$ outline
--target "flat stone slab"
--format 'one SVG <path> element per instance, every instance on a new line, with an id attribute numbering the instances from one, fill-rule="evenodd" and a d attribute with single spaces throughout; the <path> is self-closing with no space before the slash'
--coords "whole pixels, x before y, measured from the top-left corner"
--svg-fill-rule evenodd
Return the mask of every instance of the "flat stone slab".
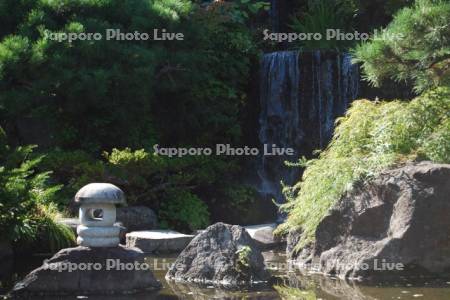
<path id="1" fill-rule="evenodd" d="M 244 227 L 254 241 L 255 241 L 259 248 L 265 250 L 277 248 L 285 245 L 285 241 L 282 239 L 273 235 L 274 230 L 276 229 L 277 225 L 276 223 L 271 223 L 267 224 L 255 225 L 248 226 L 244 226 Z"/>
<path id="2" fill-rule="evenodd" d="M 190 242 L 194 237 L 194 235 L 188 235 L 180 233 L 175 231 L 169 230 L 148 230 L 144 231 L 136 231 L 126 234 L 126 247 L 136 247 L 140 249 L 146 253 L 172 253 L 181 252 Z"/>

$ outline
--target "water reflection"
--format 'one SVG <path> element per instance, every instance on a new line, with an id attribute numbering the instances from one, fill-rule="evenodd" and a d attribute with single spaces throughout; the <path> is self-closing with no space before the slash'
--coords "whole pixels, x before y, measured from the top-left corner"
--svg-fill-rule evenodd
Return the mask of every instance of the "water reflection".
<path id="1" fill-rule="evenodd" d="M 255 287 L 239 291 L 231 291 L 210 286 L 188 285 L 165 281 L 164 277 L 167 270 L 167 266 L 175 260 L 175 256 L 153 257 L 148 257 L 147 261 L 154 261 L 157 267 L 154 271 L 155 275 L 163 284 L 163 288 L 159 291 L 134 295 L 112 296 L 91 296 L 65 297 L 33 297 L 33 300 L 63 300 L 78 299 L 101 300 L 123 300 L 134 299 L 138 300 L 181 299 L 207 300 L 212 299 L 240 300 L 279 299 L 321 300 L 372 300 L 403 299 L 450 300 L 450 274 L 448 279 L 427 278 L 423 277 L 412 278 L 400 278 L 397 283 L 392 281 L 367 284 L 360 284 L 353 282 L 349 282 L 319 275 L 308 275 L 286 268 L 285 255 L 281 252 L 264 252 L 264 259 L 270 265 L 273 276 L 273 284 Z M 15 271 L 3 283 L 9 290 L 13 282 L 24 276 L 29 271 L 40 265 L 42 258 L 36 260 L 27 260 L 25 266 L 14 265 Z"/>

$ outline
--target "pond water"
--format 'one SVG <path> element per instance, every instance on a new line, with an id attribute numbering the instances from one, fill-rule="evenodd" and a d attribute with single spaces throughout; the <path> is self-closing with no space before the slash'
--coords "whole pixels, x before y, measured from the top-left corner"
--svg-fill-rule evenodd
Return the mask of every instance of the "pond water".
<path id="1" fill-rule="evenodd" d="M 110 300 L 135 299 L 139 300 L 160 299 L 227 299 L 231 300 L 268 299 L 339 300 L 380 300 L 397 299 L 450 300 L 450 278 L 404 278 L 396 282 L 381 282 L 374 284 L 357 284 L 319 275 L 303 275 L 298 272 L 286 270 L 285 255 L 281 252 L 264 252 L 265 261 L 271 269 L 273 276 L 273 282 L 269 285 L 252 287 L 246 290 L 234 291 L 219 289 L 212 286 L 202 286 L 176 284 L 166 281 L 164 277 L 168 266 L 175 260 L 175 256 L 152 256 L 147 258 L 147 262 L 151 265 L 157 278 L 163 283 L 161 291 L 128 296 L 104 296 L 50 297 L 40 298 L 36 297 L 32 299 L 65 300 L 73 299 Z M 14 270 L 0 285 L 0 295 L 10 288 L 13 283 L 33 268 L 38 267 L 44 258 L 39 256 L 29 260 L 25 260 L 14 266 Z"/>

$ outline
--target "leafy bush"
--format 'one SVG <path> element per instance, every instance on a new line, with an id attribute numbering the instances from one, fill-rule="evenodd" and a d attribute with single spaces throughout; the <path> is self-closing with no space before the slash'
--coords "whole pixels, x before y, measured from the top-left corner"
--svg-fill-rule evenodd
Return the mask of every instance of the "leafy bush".
<path id="1" fill-rule="evenodd" d="M 450 63 L 450 28 L 447 23 L 450 18 L 450 5 L 449 1 L 416 0 L 415 5 L 401 10 L 395 15 L 394 20 L 386 27 L 386 38 L 381 38 L 359 45 L 355 50 L 356 62 L 361 62 L 367 80 L 376 86 L 385 79 L 392 79 L 398 82 L 403 81 L 410 81 L 414 83 L 416 92 L 421 92 L 432 87 L 450 84 L 450 72 L 448 67 Z"/>
<path id="2" fill-rule="evenodd" d="M 161 226 L 167 228 L 176 228 L 186 232 L 204 228 L 209 224 L 209 215 L 208 208 L 204 202 L 195 195 L 185 190 L 172 190 L 168 192 L 168 198 L 160 204 L 161 206 L 158 214 Z"/>
<path id="3" fill-rule="evenodd" d="M 322 34 L 322 39 L 316 40 L 312 39 L 299 42 L 296 46 L 304 50 L 329 49 L 340 49 L 348 47 L 348 43 L 341 41 L 329 40 L 325 38 L 327 29 L 340 29 L 344 31 L 350 29 L 352 24 L 352 20 L 356 7 L 352 1 L 338 0 L 317 0 L 319 1 L 310 0 L 308 3 L 308 7 L 306 12 L 292 18 L 292 23 L 290 26 L 296 33 L 318 33 Z"/>
<path id="4" fill-rule="evenodd" d="M 222 216 L 226 210 L 231 212 L 225 214 L 237 220 L 244 214 L 252 214 L 251 208 L 256 197 L 254 189 L 234 181 L 240 171 L 237 161 L 224 158 L 203 156 L 169 157 L 162 156 L 143 150 L 133 150 L 126 148 L 122 150 L 114 149 L 110 152 L 103 152 L 103 160 L 96 160 L 86 153 L 81 151 L 53 151 L 45 156 L 38 167 L 43 170 L 55 170 L 51 180 L 65 186 L 56 195 L 60 209 L 67 208 L 76 191 L 84 185 L 91 182 L 109 182 L 117 185 L 124 190 L 129 205 L 144 205 L 150 207 L 159 214 L 163 224 L 178 230 L 185 231 L 193 230 L 208 225 L 211 212 L 217 220 L 217 212 Z M 221 209 L 216 209 L 219 204 Z"/>
<path id="5" fill-rule="evenodd" d="M 67 227 L 56 222 L 59 215 L 53 202 L 55 201 L 55 194 L 61 187 L 48 185 L 49 173 L 36 173 L 36 167 L 43 157 L 32 157 L 32 151 L 34 147 L 30 146 L 11 149 L 6 143 L 6 137 L 4 131 L 0 127 L 0 236 L 14 242 L 31 242 L 37 239 L 44 239 L 53 251 L 72 244 L 75 238 L 73 232 Z"/>
<path id="6" fill-rule="evenodd" d="M 51 179 L 61 185 L 62 187 L 55 195 L 55 202 L 60 210 L 66 210 L 71 200 L 79 189 L 86 184 L 93 182 L 102 182 L 106 176 L 105 166 L 102 161 L 96 160 L 89 154 L 80 150 L 68 151 L 64 151 L 60 149 L 56 149 L 45 153 L 39 165 L 40 170 L 52 172 Z"/>
<path id="7" fill-rule="evenodd" d="M 316 227 L 332 207 L 346 191 L 350 190 L 355 182 L 369 178 L 386 168 L 409 160 L 431 160 L 437 162 L 450 163 L 450 141 L 449 137 L 450 105 L 450 88 L 440 88 L 428 92 L 409 102 L 396 101 L 388 102 L 374 102 L 366 100 L 355 101 L 344 117 L 338 120 L 333 139 L 327 149 L 320 153 L 319 158 L 301 162 L 306 168 L 302 180 L 293 187 L 286 187 L 284 191 L 289 201 L 281 208 L 289 213 L 287 221 L 278 228 L 278 232 L 284 232 L 294 228 L 301 228 L 303 232 L 302 238 L 297 247 L 297 251 L 313 240 Z"/>
<path id="8" fill-rule="evenodd" d="M 236 260 L 236 268 L 238 272 L 244 275 L 248 274 L 248 270 L 249 271 L 251 266 L 250 265 L 251 260 L 252 250 L 249 246 L 243 246 L 243 247 L 239 249 L 234 253 L 237 255 Z"/>

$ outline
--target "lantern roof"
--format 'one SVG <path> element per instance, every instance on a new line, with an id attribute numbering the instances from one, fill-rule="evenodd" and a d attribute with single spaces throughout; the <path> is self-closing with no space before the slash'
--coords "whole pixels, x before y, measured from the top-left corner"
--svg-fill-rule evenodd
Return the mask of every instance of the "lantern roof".
<path id="1" fill-rule="evenodd" d="M 81 188 L 75 195 L 75 202 L 81 204 L 97 204 L 101 203 L 110 204 L 126 204 L 124 192 L 121 189 L 114 185 L 109 183 L 91 183 Z"/>

